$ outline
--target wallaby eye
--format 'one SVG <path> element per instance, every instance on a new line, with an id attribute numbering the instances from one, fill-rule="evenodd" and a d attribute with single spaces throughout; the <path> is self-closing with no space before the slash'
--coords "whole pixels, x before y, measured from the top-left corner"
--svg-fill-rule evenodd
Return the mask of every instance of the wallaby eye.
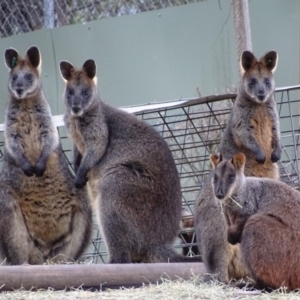
<path id="1" fill-rule="evenodd" d="M 18 76 L 16 75 L 18 74 L 14 74 L 12 77 L 12 81 L 15 82 L 16 81 Z"/>
<path id="2" fill-rule="evenodd" d="M 33 78 L 32 74 L 27 74 L 26 77 L 27 80 L 31 82 Z"/>
<path id="3" fill-rule="evenodd" d="M 267 86 L 270 86 L 270 80 L 267 78 L 266 77 L 264 81 Z"/>
<path id="4" fill-rule="evenodd" d="M 255 78 L 251 78 L 249 81 L 249 87 L 254 87 L 256 83 L 257 82 Z"/>
<path id="5" fill-rule="evenodd" d="M 68 96 L 73 96 L 74 94 L 74 93 L 73 89 L 71 89 L 69 88 L 67 92 Z"/>
<path id="6" fill-rule="evenodd" d="M 228 180 L 229 183 L 232 183 L 234 181 L 235 177 L 235 175 L 229 175 Z"/>
<path id="7" fill-rule="evenodd" d="M 90 96 L 89 95 L 89 90 L 88 89 L 84 89 L 83 91 L 83 95 L 86 97 Z"/>

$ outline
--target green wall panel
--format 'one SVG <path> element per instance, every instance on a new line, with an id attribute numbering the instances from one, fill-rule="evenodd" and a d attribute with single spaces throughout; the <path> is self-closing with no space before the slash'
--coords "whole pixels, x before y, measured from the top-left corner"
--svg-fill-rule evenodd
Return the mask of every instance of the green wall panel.
<path id="1" fill-rule="evenodd" d="M 63 83 L 59 73 L 58 65 L 61 60 L 68 60 L 80 67 L 87 58 L 95 58 L 98 68 L 98 85 L 102 99 L 116 106 L 123 106 L 197 96 L 196 90 L 198 86 L 204 96 L 224 92 L 227 86 L 235 85 L 238 80 L 238 63 L 236 52 L 232 13 L 229 0 L 208 0 L 202 2 L 127 16 L 105 19 L 97 21 L 47 30 L 43 30 L 1 39 L 0 52 L 2 59 L 0 66 L 0 122 L 3 122 L 4 108 L 7 101 L 7 83 L 8 71 L 3 62 L 3 54 L 6 48 L 14 46 L 23 56 L 30 45 L 36 45 L 40 48 L 43 60 L 42 75 L 44 89 L 54 114 L 61 114 L 64 110 L 62 101 Z M 300 0 L 250 0 L 249 5 L 253 47 L 255 53 L 259 56 L 272 48 L 279 52 L 279 64 L 275 75 L 277 86 L 293 85 L 299 83 L 299 54 Z"/>

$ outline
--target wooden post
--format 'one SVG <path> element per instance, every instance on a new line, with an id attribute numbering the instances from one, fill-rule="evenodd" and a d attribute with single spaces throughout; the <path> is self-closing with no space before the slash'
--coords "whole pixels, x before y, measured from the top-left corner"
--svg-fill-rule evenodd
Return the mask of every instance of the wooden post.
<path id="1" fill-rule="evenodd" d="M 143 284 L 155 283 L 162 278 L 166 278 L 170 280 L 174 280 L 180 278 L 187 280 L 193 275 L 203 275 L 206 271 L 203 263 L 150 263 L 148 264 L 116 264 L 80 265 L 56 265 L 0 266 L 0 283 L 1 291 L 8 290 L 18 289 L 22 287 L 26 289 L 45 289 L 52 288 L 56 290 L 61 290 L 73 287 L 94 288 L 99 290 L 104 287 L 121 286 L 139 286 Z"/>
<path id="2" fill-rule="evenodd" d="M 252 51 L 251 31 L 250 26 L 250 21 L 248 4 L 248 0 L 232 0 L 233 9 L 234 23 L 235 30 L 236 44 L 238 59 L 239 60 L 241 55 L 243 51 L 247 50 Z"/>

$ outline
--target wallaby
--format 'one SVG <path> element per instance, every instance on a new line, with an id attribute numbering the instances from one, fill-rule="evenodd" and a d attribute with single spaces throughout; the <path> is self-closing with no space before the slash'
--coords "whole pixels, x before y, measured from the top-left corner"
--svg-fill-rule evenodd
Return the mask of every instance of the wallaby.
<path id="1" fill-rule="evenodd" d="M 275 86 L 274 78 L 273 74 L 276 68 L 278 59 L 277 53 L 273 51 L 268 52 L 261 58 L 258 61 L 250 51 L 243 51 L 240 61 L 241 69 L 243 74 L 240 83 L 236 99 L 219 146 L 219 151 L 225 159 L 230 159 L 235 153 L 242 152 L 247 156 L 247 162 L 245 166 L 245 176 L 267 177 L 277 179 L 279 178 L 278 167 L 275 162 L 279 160 L 281 153 L 279 125 L 279 119 L 274 98 Z M 229 262 L 238 262 L 237 258 L 233 261 L 232 254 L 239 250 L 237 245 L 233 252 L 232 247 L 227 241 L 227 227 L 228 221 L 222 213 L 220 205 L 214 201 L 213 191 L 210 183 L 212 174 L 210 174 L 203 186 L 196 201 L 195 208 L 195 224 L 196 235 L 202 258 L 209 272 L 217 275 L 218 280 L 226 282 L 232 277 L 238 279 L 242 273 L 246 276 L 247 270 L 240 261 L 236 267 L 231 266 L 231 270 L 237 270 L 236 274 L 232 273 L 229 278 L 227 268 Z"/>
<path id="2" fill-rule="evenodd" d="M 233 159 L 225 160 L 219 155 L 212 155 L 211 159 L 214 169 L 212 184 L 215 200 L 220 202 L 228 214 L 232 224 L 229 228 L 228 236 L 232 243 L 241 242 L 242 256 L 251 275 L 256 282 L 256 287 L 268 289 L 276 289 L 284 285 L 289 290 L 300 289 L 300 217 L 300 192 L 282 182 L 272 179 L 253 177 L 245 177 L 244 170 L 246 163 L 246 159 L 243 153 L 234 154 Z"/>
<path id="3" fill-rule="evenodd" d="M 4 133 L 5 145 L 4 158 L 0 180 L 0 258 L 6 260 L 8 264 L 16 265 L 25 263 L 34 264 L 41 264 L 48 259 L 59 260 L 64 259 L 78 260 L 90 241 L 92 226 L 92 214 L 86 189 L 79 190 L 75 188 L 73 176 L 70 171 L 61 146 L 57 130 L 53 122 L 50 108 L 43 93 L 40 76 L 41 70 L 41 56 L 38 48 L 34 46 L 29 48 L 24 59 L 18 53 L 15 49 L 10 48 L 5 51 L 5 62 L 10 71 L 8 85 L 10 99 L 5 114 L 5 128 Z"/>
<path id="4" fill-rule="evenodd" d="M 99 98 L 96 83 L 96 65 L 93 59 L 85 61 L 81 70 L 76 69 L 71 63 L 64 61 L 60 63 L 61 74 L 66 84 L 63 98 L 66 108 L 64 119 L 69 135 L 74 144 L 74 158 L 76 170 L 75 184 L 79 189 L 88 183 L 89 194 L 93 204 L 104 239 L 108 249 L 109 263 L 156 262 L 201 261 L 200 257 L 185 257 L 176 253 L 172 247 L 173 241 L 178 234 L 182 207 L 180 183 L 179 176 L 171 153 L 166 143 L 158 132 L 135 116 L 108 105 Z"/>
<path id="5" fill-rule="evenodd" d="M 258 61 L 250 51 L 244 51 L 240 61 L 243 74 L 239 87 L 238 93 L 220 144 L 219 150 L 226 160 L 239 152 L 243 152 L 247 158 L 245 169 L 246 176 L 266 177 L 275 179 L 279 179 L 278 165 L 275 163 L 280 160 L 281 153 L 279 119 L 276 107 L 276 102 L 274 97 L 275 85 L 273 74 L 276 68 L 278 59 L 277 53 L 273 51 L 268 52 Z"/>

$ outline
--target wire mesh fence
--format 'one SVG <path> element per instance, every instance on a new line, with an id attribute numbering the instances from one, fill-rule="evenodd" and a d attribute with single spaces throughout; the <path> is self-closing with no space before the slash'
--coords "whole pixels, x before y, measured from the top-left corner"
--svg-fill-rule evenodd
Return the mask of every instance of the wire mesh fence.
<path id="1" fill-rule="evenodd" d="M 6 37 L 12 35 L 31 31 L 44 28 L 51 28 L 96 20 L 109 17 L 113 17 L 132 14 L 169 7 L 187 4 L 205 0 L 0 0 L 0 37 Z"/>
<path id="2" fill-rule="evenodd" d="M 170 147 L 181 179 L 183 214 L 182 223 L 183 227 L 178 237 L 174 243 L 176 249 L 186 255 L 198 254 L 193 226 L 193 206 L 204 181 L 211 169 L 208 155 L 216 151 L 231 108 L 237 94 L 227 94 L 194 99 L 190 99 L 124 108 L 128 112 L 134 113 L 158 130 Z M 298 189 L 300 188 L 299 168 L 300 148 L 300 86 L 289 87 L 277 89 L 275 94 L 278 112 L 280 117 L 281 141 L 283 148 L 281 160 L 278 164 L 281 176 L 281 180 Z M 96 222 L 94 222 L 93 238 L 84 259 L 95 263 L 107 262 L 107 251 Z M 67 137 L 61 116 L 56 116 L 55 121 L 58 128 L 65 155 L 72 170 L 71 142 Z M 0 163 L 4 144 L 3 137 L 3 126 L 0 125 Z"/>

